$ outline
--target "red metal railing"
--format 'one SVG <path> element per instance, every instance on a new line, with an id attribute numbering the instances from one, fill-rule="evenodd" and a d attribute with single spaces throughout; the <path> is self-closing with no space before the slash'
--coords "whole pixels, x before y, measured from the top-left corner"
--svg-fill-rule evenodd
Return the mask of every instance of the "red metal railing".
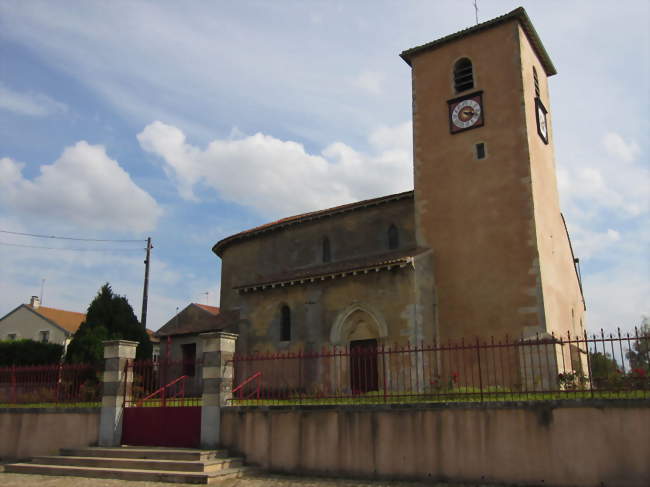
<path id="1" fill-rule="evenodd" d="M 466 401 L 542 400 L 569 398 L 650 398 L 650 336 L 641 336 L 637 330 L 632 334 L 621 335 L 620 330 L 617 335 L 571 337 L 537 336 L 528 339 L 520 338 L 457 340 L 443 344 L 387 345 L 366 340 L 359 346 L 326 348 L 320 351 L 296 351 L 277 353 L 236 354 L 234 358 L 235 375 L 232 404 L 285 404 Z M 264 375 L 263 383 L 252 384 L 252 377 Z"/>
<path id="2" fill-rule="evenodd" d="M 136 404 L 136 406 L 144 406 L 146 402 L 151 400 L 159 396 L 161 397 L 161 406 L 166 406 L 167 399 L 180 399 L 182 405 L 184 405 L 185 391 L 185 381 L 189 376 L 184 375 L 179 377 L 145 397 L 139 400 Z"/>
<path id="3" fill-rule="evenodd" d="M 125 400 L 125 407 L 162 407 L 185 406 L 197 406 L 201 404 L 202 386 L 202 365 L 200 361 L 194 360 L 175 360 L 163 359 L 159 361 L 128 361 L 124 371 L 125 377 L 131 377 L 132 383 L 130 391 L 124 388 Z"/>
<path id="4" fill-rule="evenodd" d="M 56 364 L 52 365 L 28 366 L 16 366 L 0 368 L 0 406 L 24 405 L 33 407 L 62 405 L 95 406 L 101 402 L 101 367 L 85 364 Z"/>
<path id="5" fill-rule="evenodd" d="M 260 393 L 262 381 L 262 372 L 259 371 L 254 374 L 245 380 L 240 384 L 236 387 L 232 389 L 232 395 L 240 399 L 246 399 L 250 398 L 254 396 L 258 399 L 260 398 Z M 245 396 L 244 395 L 244 387 L 250 383 L 255 380 L 257 380 L 257 387 Z"/>

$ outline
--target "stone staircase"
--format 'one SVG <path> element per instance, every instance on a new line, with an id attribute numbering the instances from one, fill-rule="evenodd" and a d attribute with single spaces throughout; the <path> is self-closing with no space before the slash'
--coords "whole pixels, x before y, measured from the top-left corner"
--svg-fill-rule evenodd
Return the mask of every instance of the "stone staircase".
<path id="1" fill-rule="evenodd" d="M 96 447 L 77 449 L 62 449 L 60 456 L 49 456 L 35 457 L 28 463 L 18 463 L 5 465 L 5 472 L 10 473 L 86 477 L 128 480 L 202 484 L 231 477 L 238 477 L 251 470 L 251 467 L 244 467 L 242 458 L 229 457 L 226 450 L 208 450 L 124 446 L 108 448 Z"/>

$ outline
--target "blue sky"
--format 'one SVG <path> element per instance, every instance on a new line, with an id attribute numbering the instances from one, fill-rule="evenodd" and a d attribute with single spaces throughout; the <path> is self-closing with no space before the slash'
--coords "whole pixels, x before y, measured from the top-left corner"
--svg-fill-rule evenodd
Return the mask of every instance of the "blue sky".
<path id="1" fill-rule="evenodd" d="M 142 288 L 144 239 L 150 235 L 154 240 L 148 326 L 156 329 L 190 301 L 218 304 L 220 263 L 210 247 L 224 236 L 280 217 L 412 188 L 410 68 L 397 56 L 402 51 L 474 24 L 472 0 L 339 2 L 319 1 L 174 2 L 170 1 L 52 2 L 0 0 L 0 231 L 142 241 L 118 243 L 47 240 L 0 233 L 0 317 L 44 288 L 44 305 L 83 312 L 104 281 L 128 297 L 139 316 Z M 582 266 L 589 330 L 631 327 L 650 312 L 650 182 L 648 163 L 649 8 L 647 1 L 479 1 L 479 20 L 486 20 L 524 5 L 559 72 L 550 80 L 551 108 L 562 207 Z M 58 247 L 37 250 L 24 245 Z"/>

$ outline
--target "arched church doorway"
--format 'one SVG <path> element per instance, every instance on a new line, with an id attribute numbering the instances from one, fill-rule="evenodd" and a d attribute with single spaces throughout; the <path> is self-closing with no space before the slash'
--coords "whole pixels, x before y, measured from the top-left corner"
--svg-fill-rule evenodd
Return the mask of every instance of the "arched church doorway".
<path id="1" fill-rule="evenodd" d="M 379 327 L 373 316 L 364 309 L 356 309 L 345 318 L 342 328 L 344 341 L 349 345 L 349 359 L 350 389 L 355 395 L 378 390 L 378 378 L 379 372 L 377 355 L 379 335 Z"/>
<path id="2" fill-rule="evenodd" d="M 378 372 L 377 349 L 377 339 L 369 339 L 367 340 L 355 340 L 350 342 L 350 381 L 351 389 L 354 394 L 359 394 L 378 390 Z"/>

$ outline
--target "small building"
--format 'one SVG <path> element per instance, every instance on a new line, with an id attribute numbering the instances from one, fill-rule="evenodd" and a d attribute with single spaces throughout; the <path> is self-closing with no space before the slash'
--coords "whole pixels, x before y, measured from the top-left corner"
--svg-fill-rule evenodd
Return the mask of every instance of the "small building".
<path id="1" fill-rule="evenodd" d="M 38 296 L 32 296 L 29 304 L 21 304 L 0 319 L 0 340 L 13 340 L 28 339 L 45 343 L 53 343 L 63 345 L 65 349 L 71 340 L 74 334 L 87 316 L 83 313 L 41 306 Z"/>
<path id="2" fill-rule="evenodd" d="M 199 335 L 203 333 L 222 330 L 234 326 L 238 319 L 238 312 L 221 312 L 219 307 L 205 305 L 197 303 L 191 303 L 174 316 L 157 331 L 156 335 L 160 341 L 160 363 L 172 363 L 169 378 L 173 379 L 181 375 L 197 378 L 193 381 L 198 385 L 200 381 L 200 360 L 203 354 L 202 342 Z"/>

